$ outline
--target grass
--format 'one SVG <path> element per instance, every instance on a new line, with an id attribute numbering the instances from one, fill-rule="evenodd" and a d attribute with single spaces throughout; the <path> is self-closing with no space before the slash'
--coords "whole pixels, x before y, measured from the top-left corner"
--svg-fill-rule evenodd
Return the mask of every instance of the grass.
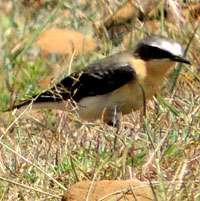
<path id="1" fill-rule="evenodd" d="M 161 93 L 148 102 L 145 117 L 142 109 L 123 117 L 122 124 L 115 149 L 113 149 L 115 134 L 115 129 L 99 122 L 90 123 L 82 122 L 76 116 L 70 117 L 67 112 L 45 110 L 20 114 L 16 112 L 1 113 L 0 120 L 0 155 L 0 200 L 58 200 L 63 194 L 63 190 L 67 189 L 76 182 L 85 180 L 122 179 L 136 178 L 142 181 L 151 181 L 155 191 L 155 200 L 199 200 L 200 196 L 200 160 L 199 156 L 200 150 L 200 117 L 199 58 L 199 28 L 196 33 L 187 53 L 187 58 L 193 63 L 191 67 L 182 67 L 172 93 L 170 91 L 171 83 L 176 70 L 172 69 L 163 84 Z M 93 1 L 89 4 L 85 1 L 64 1 L 59 4 L 52 5 L 51 0 L 38 6 L 34 4 L 35 8 L 23 6 L 20 1 L 10 0 L 12 1 L 2 1 L 1 23 L 0 32 L 1 42 L 0 79 L 0 106 L 2 110 L 24 98 L 30 97 L 40 91 L 37 84 L 39 79 L 43 78 L 48 72 L 47 65 L 55 67 L 59 66 L 67 72 L 67 67 L 62 62 L 63 56 L 51 55 L 49 60 L 43 58 L 42 54 L 32 54 L 32 44 L 42 30 L 47 27 L 56 26 L 64 28 L 70 28 L 83 33 L 92 33 L 92 23 L 101 19 L 106 10 Z M 154 24 L 159 23 L 159 28 L 153 31 L 175 38 L 186 47 L 196 27 L 194 18 L 190 18 L 182 24 L 173 25 L 167 22 L 162 16 L 160 20 L 153 19 Z M 95 50 L 87 57 L 74 58 L 72 65 L 72 70 L 82 67 L 99 58 L 118 50 L 106 34 L 108 41 L 100 41 L 100 50 Z M 124 41 L 120 50 L 133 44 L 144 36 L 146 32 L 150 32 L 143 23 L 136 21 L 131 36 L 123 34 L 128 43 Z M 64 17 L 63 13 L 69 9 L 70 7 L 71 15 Z M 115 7 L 103 1 L 111 10 Z M 20 48 L 16 48 L 20 44 Z"/>

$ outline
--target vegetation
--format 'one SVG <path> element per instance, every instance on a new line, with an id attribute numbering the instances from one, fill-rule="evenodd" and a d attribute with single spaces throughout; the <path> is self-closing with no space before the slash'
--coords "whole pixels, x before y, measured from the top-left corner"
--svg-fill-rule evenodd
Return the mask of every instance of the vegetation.
<path id="1" fill-rule="evenodd" d="M 142 181 L 151 182 L 155 191 L 154 200 L 192 200 L 196 201 L 200 199 L 200 85 L 200 37 L 200 28 L 198 28 L 198 4 L 194 5 L 189 1 L 185 3 L 177 1 L 180 10 L 176 7 L 172 7 L 166 12 L 165 2 L 169 3 L 172 1 L 155 1 L 158 5 L 149 5 L 148 0 L 144 1 L 152 12 L 141 15 L 142 6 L 134 1 L 134 13 L 131 17 L 132 21 L 123 19 L 127 26 L 122 23 L 118 16 L 121 7 L 126 6 L 124 1 L 97 1 L 84 0 L 78 1 L 70 0 L 66 1 L 34 0 L 25 1 L 4 0 L 0 2 L 0 16 L 1 20 L 0 33 L 0 107 L 1 111 L 0 118 L 0 200 L 59 200 L 65 190 L 78 181 L 87 180 L 117 179 L 115 180 L 136 178 Z M 161 88 L 161 92 L 151 100 L 147 102 L 146 113 L 142 109 L 123 117 L 121 128 L 117 137 L 116 145 L 114 148 L 114 140 L 116 136 L 116 129 L 99 122 L 81 122 L 77 116 L 72 116 L 68 112 L 44 110 L 20 113 L 16 111 L 8 112 L 2 112 L 21 100 L 26 99 L 48 87 L 46 82 L 47 76 L 51 83 L 57 81 L 70 71 L 82 68 L 93 61 L 118 51 L 132 47 L 136 42 L 144 37 L 148 33 L 161 34 L 175 39 L 188 48 L 185 52 L 187 58 L 192 62 L 192 66 L 183 65 L 170 71 Z M 99 47 L 87 53 L 83 51 L 80 55 L 68 54 L 46 53 L 39 49 L 35 44 L 42 31 L 52 27 L 74 30 L 82 34 L 89 35 L 98 41 Z M 102 28 L 100 20 L 103 20 L 107 26 Z M 114 27 L 116 18 L 119 25 Z M 45 85 L 41 88 L 41 83 Z"/>

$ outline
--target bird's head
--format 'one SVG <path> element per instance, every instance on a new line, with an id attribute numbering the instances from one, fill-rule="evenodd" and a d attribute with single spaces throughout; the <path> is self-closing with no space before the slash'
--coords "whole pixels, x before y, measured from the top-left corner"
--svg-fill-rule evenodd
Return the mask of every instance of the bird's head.
<path id="1" fill-rule="evenodd" d="M 183 63 L 190 64 L 190 62 L 184 58 L 183 59 L 182 52 L 182 48 L 180 44 L 173 40 L 165 37 L 164 36 L 160 36 L 150 35 L 141 41 L 137 44 L 134 50 L 134 56 L 147 62 L 152 64 L 157 68 L 162 65 L 171 67 L 174 62 L 179 62 Z"/>

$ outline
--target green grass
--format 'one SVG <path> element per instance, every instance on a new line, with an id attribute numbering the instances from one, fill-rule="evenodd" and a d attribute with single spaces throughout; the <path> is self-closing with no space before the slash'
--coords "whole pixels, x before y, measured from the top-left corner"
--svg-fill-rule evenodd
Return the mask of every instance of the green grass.
<path id="1" fill-rule="evenodd" d="M 67 112 L 45 110 L 41 111 L 24 113 L 13 112 L 7 113 L 1 113 L 0 120 L 0 155 L 0 200 L 58 200 L 63 195 L 63 191 L 79 181 L 88 180 L 117 179 L 129 179 L 133 177 L 143 181 L 151 181 L 155 189 L 157 200 L 192 200 L 196 201 L 200 199 L 200 190 L 199 186 L 200 178 L 200 159 L 199 155 L 200 149 L 200 106 L 199 69 L 200 29 L 198 29 L 187 53 L 187 58 L 194 64 L 189 68 L 183 65 L 180 72 L 172 93 L 170 92 L 173 76 L 177 71 L 172 69 L 162 87 L 162 95 L 158 94 L 153 100 L 148 101 L 146 114 L 144 118 L 142 109 L 123 117 L 122 124 L 115 149 L 113 149 L 116 130 L 100 122 L 88 123 L 82 122 L 75 116 L 68 116 Z M 83 33 L 92 33 L 92 23 L 103 18 L 105 8 L 95 9 L 100 6 L 94 0 L 89 4 L 85 1 L 64 1 L 50 8 L 51 1 L 47 1 L 45 5 L 33 9 L 24 6 L 18 1 L 2 1 L 8 9 L 2 9 L 0 16 L 2 22 L 0 26 L 1 55 L 0 66 L 0 107 L 1 111 L 22 99 L 29 97 L 41 91 L 37 84 L 39 79 L 43 78 L 48 72 L 47 65 L 55 67 L 59 65 L 67 73 L 67 66 L 63 61 L 63 56 L 52 55 L 45 60 L 41 54 L 31 54 L 32 44 L 42 30 L 47 27 L 56 26 L 64 28 L 70 28 Z M 162 16 L 159 22 L 161 26 L 159 32 L 174 38 L 186 47 L 196 27 L 192 18 L 182 25 L 172 26 L 164 21 Z M 73 59 L 73 70 L 80 68 L 97 59 L 117 51 L 109 37 L 107 42 L 100 40 L 100 48 L 92 52 L 90 56 Z M 131 40 L 124 32 L 124 37 L 130 40 L 123 46 L 128 47 L 143 37 L 148 30 L 144 28 L 143 24 L 135 21 Z M 71 15 L 65 18 L 63 14 L 70 7 Z M 114 10 L 110 4 L 110 9 Z M 16 47 L 20 44 L 20 49 Z M 10 5 L 12 9 L 8 10 Z"/>

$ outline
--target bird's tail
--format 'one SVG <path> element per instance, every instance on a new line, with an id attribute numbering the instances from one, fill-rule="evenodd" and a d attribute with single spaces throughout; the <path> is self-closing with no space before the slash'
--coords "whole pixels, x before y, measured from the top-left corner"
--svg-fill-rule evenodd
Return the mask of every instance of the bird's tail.
<path id="1" fill-rule="evenodd" d="M 53 88 L 38 95 L 34 96 L 30 99 L 18 104 L 13 106 L 6 110 L 4 111 L 11 111 L 15 109 L 24 109 L 28 107 L 30 107 L 30 109 L 57 109 L 64 110 L 65 106 L 65 101 L 70 98 L 70 94 L 69 92 L 65 90 L 61 90 L 61 88 L 55 87 L 53 87 Z"/>
<path id="2" fill-rule="evenodd" d="M 74 82 L 74 80 L 73 76 L 68 76 L 59 83 L 50 89 L 41 93 L 41 94 L 34 96 L 31 99 L 18 104 L 19 105 L 15 105 L 7 110 L 8 111 L 10 111 L 16 108 L 19 109 L 26 107 L 30 104 L 30 108 L 37 109 L 59 109 L 64 110 L 66 105 L 66 103 L 65 105 L 67 99 L 71 98 L 71 88 Z"/>

